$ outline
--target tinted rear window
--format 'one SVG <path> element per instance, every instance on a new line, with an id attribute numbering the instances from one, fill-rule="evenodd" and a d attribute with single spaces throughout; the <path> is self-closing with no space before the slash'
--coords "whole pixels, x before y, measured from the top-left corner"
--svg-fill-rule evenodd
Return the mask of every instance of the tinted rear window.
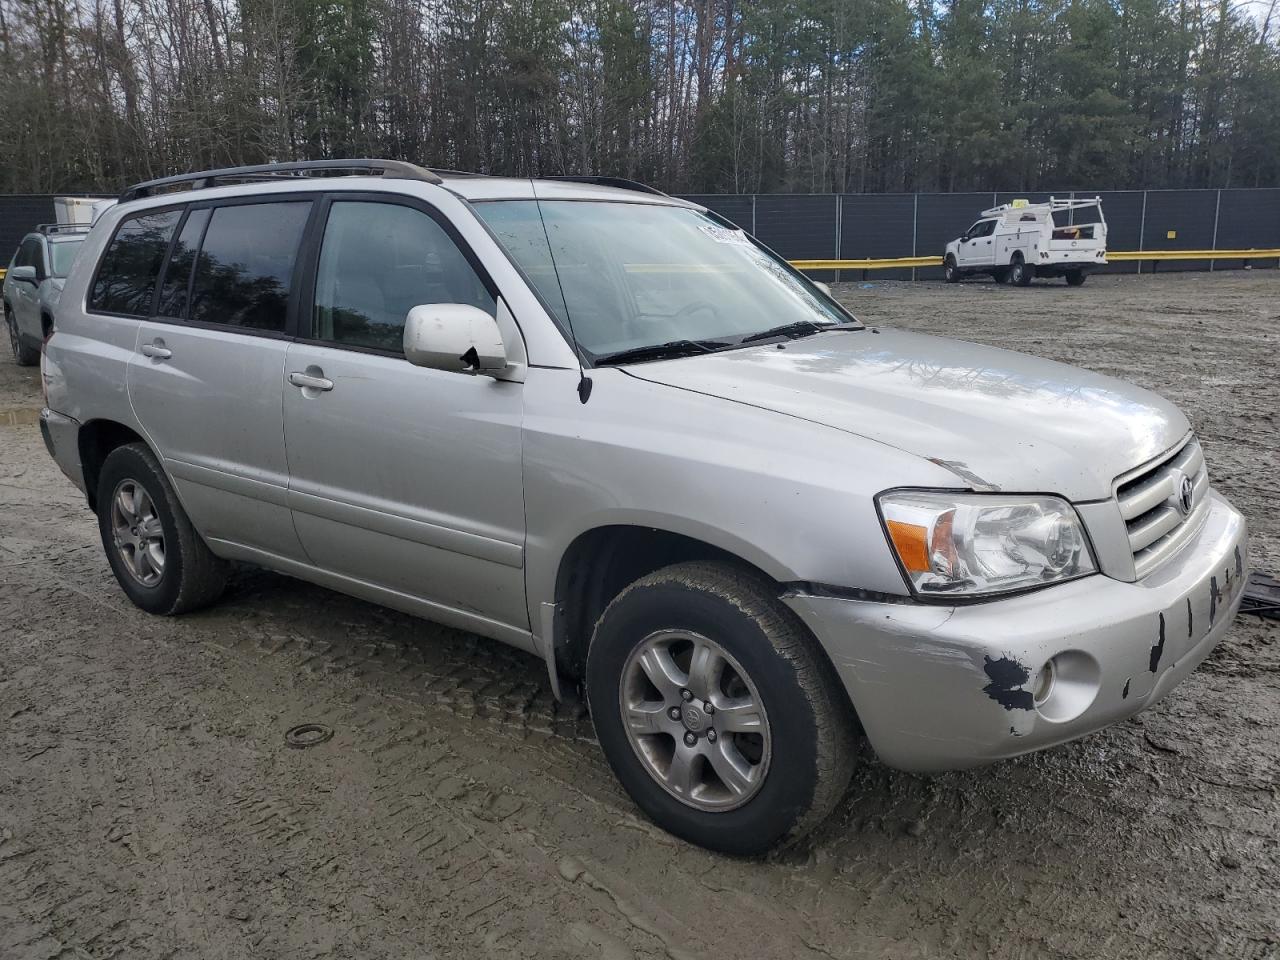
<path id="1" fill-rule="evenodd" d="M 214 208 L 197 261 L 192 293 L 191 320 L 280 332 L 285 330 L 287 306 L 298 248 L 311 205 L 310 201 L 259 203 Z"/>
<path id="2" fill-rule="evenodd" d="M 121 224 L 103 256 L 89 298 L 89 309 L 97 311 L 137 316 L 149 316 L 161 265 L 180 215 L 181 210 L 166 210 L 126 218 Z"/>

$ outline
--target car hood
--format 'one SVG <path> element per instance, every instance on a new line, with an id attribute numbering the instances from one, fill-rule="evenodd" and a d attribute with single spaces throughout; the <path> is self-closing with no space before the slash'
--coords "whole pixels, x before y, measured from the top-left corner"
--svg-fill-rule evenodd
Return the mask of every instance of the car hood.
<path id="1" fill-rule="evenodd" d="M 626 367 L 633 376 L 816 422 L 910 452 L 953 471 L 968 487 L 1016 492 L 1056 493 L 1077 501 L 1109 498 L 1116 477 L 1170 449 L 1189 431 L 1189 422 L 1177 407 L 1156 394 L 1118 380 L 1067 365 L 993 347 L 913 333 L 867 330 L 824 333 L 785 344 L 784 350 L 776 344 Z"/>

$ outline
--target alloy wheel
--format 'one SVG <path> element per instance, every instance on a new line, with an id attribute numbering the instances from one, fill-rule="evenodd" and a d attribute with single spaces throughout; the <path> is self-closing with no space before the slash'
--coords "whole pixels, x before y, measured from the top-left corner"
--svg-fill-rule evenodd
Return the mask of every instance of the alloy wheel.
<path id="1" fill-rule="evenodd" d="M 126 569 L 134 579 L 144 587 L 154 587 L 162 580 L 165 564 L 165 538 L 162 524 L 151 498 L 145 489 L 134 480 L 124 479 L 116 487 L 111 500 L 111 527 L 115 545 Z"/>
<path id="2" fill-rule="evenodd" d="M 735 658 L 714 640 L 687 630 L 662 630 L 645 637 L 630 654 L 620 676 L 619 703 L 627 738 L 648 774 L 676 799 L 698 810 L 717 812 L 733 809 L 747 803 L 763 786 L 771 758 L 771 738 L 766 710 L 754 683 Z"/>

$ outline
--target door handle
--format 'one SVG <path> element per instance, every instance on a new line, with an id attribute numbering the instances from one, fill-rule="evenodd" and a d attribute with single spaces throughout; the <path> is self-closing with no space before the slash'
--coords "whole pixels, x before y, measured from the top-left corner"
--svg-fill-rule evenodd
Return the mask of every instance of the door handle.
<path id="1" fill-rule="evenodd" d="M 291 372 L 287 378 L 291 384 L 300 388 L 326 392 L 333 389 L 334 385 L 332 381 L 322 376 L 299 372 Z"/>
<path id="2" fill-rule="evenodd" d="M 172 355 L 172 351 L 164 346 L 163 340 L 156 340 L 156 341 L 142 345 L 140 351 L 143 355 L 155 359 L 169 359 Z"/>

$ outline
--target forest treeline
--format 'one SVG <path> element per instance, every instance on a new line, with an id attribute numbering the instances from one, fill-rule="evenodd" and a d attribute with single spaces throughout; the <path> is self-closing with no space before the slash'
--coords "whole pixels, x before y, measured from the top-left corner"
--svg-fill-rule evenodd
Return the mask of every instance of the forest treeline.
<path id="1" fill-rule="evenodd" d="M 100 190 L 167 173 L 232 164 L 345 156 L 390 156 L 436 166 L 509 174 L 610 174 L 640 179 L 674 192 L 858 192 L 985 189 L 1266 186 L 1280 185 L 1280 55 L 1269 12 L 1215 0 L 403 0 L 0 0 L 0 193 Z"/>

